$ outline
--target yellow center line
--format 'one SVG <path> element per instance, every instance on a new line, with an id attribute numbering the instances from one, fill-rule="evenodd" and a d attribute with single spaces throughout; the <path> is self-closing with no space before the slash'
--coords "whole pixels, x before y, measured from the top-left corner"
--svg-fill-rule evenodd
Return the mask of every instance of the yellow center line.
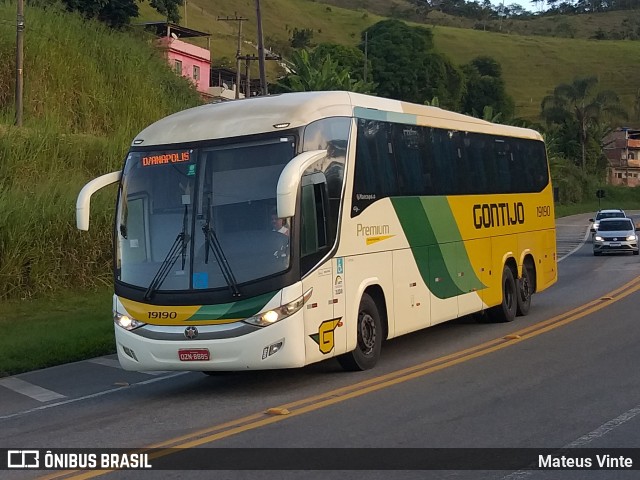
<path id="1" fill-rule="evenodd" d="M 165 457 L 179 450 L 195 447 L 311 412 L 424 376 L 500 350 L 568 324 L 606 307 L 640 290 L 640 276 L 602 297 L 569 311 L 512 333 L 505 337 L 498 338 L 460 351 L 350 385 L 281 405 L 276 409 L 289 410 L 287 415 L 265 416 L 265 412 L 260 412 L 221 424 L 168 440 L 134 451 L 143 452 L 149 449 L 164 448 L 149 454 L 150 459 Z M 65 478 L 72 478 L 76 480 L 93 478 L 108 473 L 114 470 L 99 470 L 83 472 L 73 476 L 78 470 L 60 472 L 38 479 L 47 480 Z"/>

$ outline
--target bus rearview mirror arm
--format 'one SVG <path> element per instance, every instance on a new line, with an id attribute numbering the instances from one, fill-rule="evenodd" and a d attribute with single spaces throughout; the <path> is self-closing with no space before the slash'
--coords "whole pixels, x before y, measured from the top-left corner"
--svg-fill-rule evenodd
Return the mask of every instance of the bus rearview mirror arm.
<path id="1" fill-rule="evenodd" d="M 101 176 L 89 182 L 83 187 L 78 196 L 76 204 L 76 214 L 77 228 L 86 232 L 89 228 L 90 210 L 90 199 L 93 194 L 104 187 L 110 185 L 119 181 L 121 177 L 121 171 L 115 171 Z"/>
<path id="2" fill-rule="evenodd" d="M 316 150 L 304 152 L 295 157 L 285 166 L 279 178 L 277 186 L 277 213 L 278 217 L 283 218 L 292 217 L 295 212 L 296 196 L 303 173 L 308 167 L 318 160 L 327 155 L 327 150 Z"/>

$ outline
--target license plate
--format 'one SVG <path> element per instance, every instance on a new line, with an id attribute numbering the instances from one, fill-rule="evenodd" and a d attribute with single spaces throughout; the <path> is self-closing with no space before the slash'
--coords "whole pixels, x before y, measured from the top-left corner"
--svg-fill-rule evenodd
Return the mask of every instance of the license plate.
<path id="1" fill-rule="evenodd" d="M 620 247 L 621 245 L 621 243 L 619 242 L 611 242 L 609 245 L 612 247 Z"/>
<path id="2" fill-rule="evenodd" d="M 210 353 L 208 349 L 182 349 L 178 351 L 180 361 L 206 361 L 210 360 Z"/>

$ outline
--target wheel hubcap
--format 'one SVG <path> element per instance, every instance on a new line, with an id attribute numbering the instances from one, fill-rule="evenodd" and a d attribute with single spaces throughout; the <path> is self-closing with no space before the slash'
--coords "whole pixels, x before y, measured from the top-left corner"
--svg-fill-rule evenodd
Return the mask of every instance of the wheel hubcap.
<path id="1" fill-rule="evenodd" d="M 373 350 L 376 340 L 376 332 L 374 318 L 366 312 L 362 312 L 360 315 L 359 324 L 358 341 L 361 351 L 366 355 L 370 354 Z"/>

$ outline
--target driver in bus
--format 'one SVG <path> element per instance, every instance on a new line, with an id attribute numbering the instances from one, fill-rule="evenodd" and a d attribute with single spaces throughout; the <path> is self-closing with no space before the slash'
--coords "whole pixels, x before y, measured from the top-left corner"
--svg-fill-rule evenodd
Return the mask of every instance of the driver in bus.
<path id="1" fill-rule="evenodd" d="M 289 229 L 286 223 L 286 220 L 277 216 L 277 212 L 274 208 L 271 213 L 271 218 L 272 230 L 287 236 L 289 235 Z"/>

